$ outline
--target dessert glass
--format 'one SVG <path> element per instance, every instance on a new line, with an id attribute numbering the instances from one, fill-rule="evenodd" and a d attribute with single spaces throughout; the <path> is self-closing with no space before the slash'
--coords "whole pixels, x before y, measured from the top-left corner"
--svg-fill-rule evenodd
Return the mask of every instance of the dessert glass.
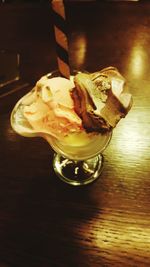
<path id="1" fill-rule="evenodd" d="M 54 137 L 47 133 L 40 132 L 36 132 L 29 123 L 23 114 L 23 110 L 25 103 L 27 103 L 26 99 L 30 96 L 30 100 L 35 90 L 34 87 L 30 92 L 21 98 L 17 103 L 12 111 L 11 116 L 11 125 L 15 132 L 23 136 L 28 137 L 34 137 L 39 136 L 45 139 L 50 145 L 54 151 L 53 166 L 55 172 L 58 177 L 65 182 L 71 185 L 77 186 L 81 185 L 85 185 L 90 183 L 97 179 L 100 175 L 102 170 L 103 162 L 103 158 L 102 153 L 106 148 L 110 141 L 113 132 L 107 132 L 104 134 L 89 133 L 89 134 L 84 133 L 83 135 L 77 134 L 71 134 L 70 141 L 60 141 Z M 58 71 L 54 71 L 46 75 L 49 78 L 61 76 Z M 72 75 L 76 74 L 78 71 L 74 71 Z M 31 102 L 27 104 L 31 104 Z"/>

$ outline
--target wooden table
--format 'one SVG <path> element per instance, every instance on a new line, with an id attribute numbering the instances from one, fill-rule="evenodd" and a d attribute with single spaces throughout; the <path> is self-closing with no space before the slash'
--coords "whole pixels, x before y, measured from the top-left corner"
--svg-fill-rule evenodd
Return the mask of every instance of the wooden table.
<path id="1" fill-rule="evenodd" d="M 110 65 L 116 66 L 127 79 L 134 101 L 133 106 L 127 117 L 120 122 L 114 131 L 111 142 L 104 153 L 104 169 L 98 180 L 92 184 L 84 187 L 75 187 L 64 184 L 56 177 L 52 168 L 53 151 L 48 144 L 42 138 L 25 138 L 18 135 L 13 131 L 10 125 L 10 114 L 14 105 L 20 97 L 30 90 L 32 86 L 26 84 L 20 89 L 15 90 L 16 86 L 12 84 L 11 91 L 0 95 L 1 112 L 0 117 L 0 267 L 81 267 L 99 267 L 103 266 L 126 267 L 143 267 L 150 266 L 150 129 L 150 3 L 146 2 L 80 2 L 68 2 L 66 6 L 68 18 L 70 45 L 70 60 L 72 68 L 85 69 L 89 71 L 94 71 Z M 33 55 L 32 59 L 25 47 L 20 50 L 24 58 L 27 57 L 26 62 L 22 62 L 21 68 L 28 83 L 33 72 L 34 79 L 39 77 L 46 71 L 56 68 L 55 54 L 50 52 L 53 59 L 43 69 L 35 65 L 35 69 L 28 65 L 29 60 L 33 63 L 35 59 L 34 49 L 35 41 L 33 41 Z M 48 47 L 50 51 L 54 51 L 54 42 L 47 43 L 46 36 L 41 46 L 37 41 L 39 52 L 38 56 L 41 60 L 43 46 Z M 40 8 L 45 12 L 47 21 L 53 26 L 46 5 L 35 9 L 40 13 Z M 17 13 L 18 7 L 5 6 L 5 11 L 12 8 Z M 26 13 L 25 7 L 21 8 L 22 12 Z M 34 5 L 29 8 L 34 9 Z"/>

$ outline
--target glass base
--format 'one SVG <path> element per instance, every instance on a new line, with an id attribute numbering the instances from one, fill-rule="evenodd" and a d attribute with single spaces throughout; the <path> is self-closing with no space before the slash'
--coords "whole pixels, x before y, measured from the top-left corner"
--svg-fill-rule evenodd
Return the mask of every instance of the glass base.
<path id="1" fill-rule="evenodd" d="M 102 170 L 103 160 L 103 156 L 100 154 L 94 157 L 87 160 L 82 161 L 72 160 L 64 157 L 59 154 L 55 154 L 54 157 L 53 164 L 54 170 L 57 176 L 63 181 L 71 185 L 77 186 L 89 184 L 98 178 Z"/>

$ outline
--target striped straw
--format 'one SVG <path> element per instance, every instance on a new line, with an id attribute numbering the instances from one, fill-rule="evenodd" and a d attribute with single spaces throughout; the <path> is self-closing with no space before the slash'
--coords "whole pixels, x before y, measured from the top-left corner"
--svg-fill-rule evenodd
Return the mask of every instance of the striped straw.
<path id="1" fill-rule="evenodd" d="M 66 21 L 64 4 L 63 0 L 52 0 L 52 8 L 54 23 L 54 29 L 56 44 L 56 48 L 58 67 L 59 71 L 62 76 L 69 79 L 70 77 L 69 57 L 68 50 L 68 43 L 66 25 L 67 27 Z"/>

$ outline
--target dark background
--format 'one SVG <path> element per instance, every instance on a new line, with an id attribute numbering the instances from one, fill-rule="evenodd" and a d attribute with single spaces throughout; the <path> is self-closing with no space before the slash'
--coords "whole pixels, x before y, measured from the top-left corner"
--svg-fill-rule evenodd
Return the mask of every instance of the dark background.
<path id="1" fill-rule="evenodd" d="M 38 79 L 44 74 L 49 72 L 52 70 L 57 68 L 57 58 L 55 50 L 55 44 L 50 1 L 46 0 L 27 1 L 7 0 L 5 2 L 0 4 L 0 50 L 5 50 L 14 53 L 20 53 L 20 78 L 30 83 L 34 83 Z M 134 2 L 130 2 L 130 8 L 127 8 L 127 1 L 119 1 L 125 7 L 120 9 L 120 5 L 115 1 L 71 1 L 69 0 L 65 2 L 68 27 L 69 50 L 70 56 L 70 62 L 71 68 L 86 69 L 89 71 L 94 71 L 98 68 L 103 67 L 104 56 L 108 59 L 107 55 L 101 53 L 101 52 L 106 44 L 103 41 L 100 47 L 96 47 L 96 35 L 92 37 L 95 38 L 95 46 L 98 58 L 100 56 L 97 66 L 93 66 L 92 62 L 88 63 L 88 57 L 82 66 L 77 65 L 72 55 L 72 47 L 75 39 L 75 35 L 85 34 L 88 41 L 88 36 L 93 32 L 100 34 L 99 30 L 104 23 L 106 24 L 111 37 L 111 28 L 116 26 L 116 31 L 119 31 L 119 27 L 116 15 L 122 18 L 122 25 L 125 23 L 129 24 L 128 17 L 129 12 L 135 16 L 135 26 L 137 15 L 141 13 L 141 8 L 140 3 L 144 1 Z M 88 48 L 87 55 L 93 54 L 93 48 L 89 46 Z M 105 65 L 112 64 L 116 64 L 116 62 L 105 61 Z M 108 53 L 112 54 L 111 47 L 108 43 Z M 80 25 L 78 22 L 78 15 L 80 18 Z M 100 16 L 101 11 L 103 12 L 104 16 Z M 109 22 L 110 16 L 113 24 Z M 115 53 L 118 53 L 115 46 Z M 92 11 L 93 9 L 95 13 L 93 15 Z M 82 18 L 84 13 L 84 20 Z"/>

